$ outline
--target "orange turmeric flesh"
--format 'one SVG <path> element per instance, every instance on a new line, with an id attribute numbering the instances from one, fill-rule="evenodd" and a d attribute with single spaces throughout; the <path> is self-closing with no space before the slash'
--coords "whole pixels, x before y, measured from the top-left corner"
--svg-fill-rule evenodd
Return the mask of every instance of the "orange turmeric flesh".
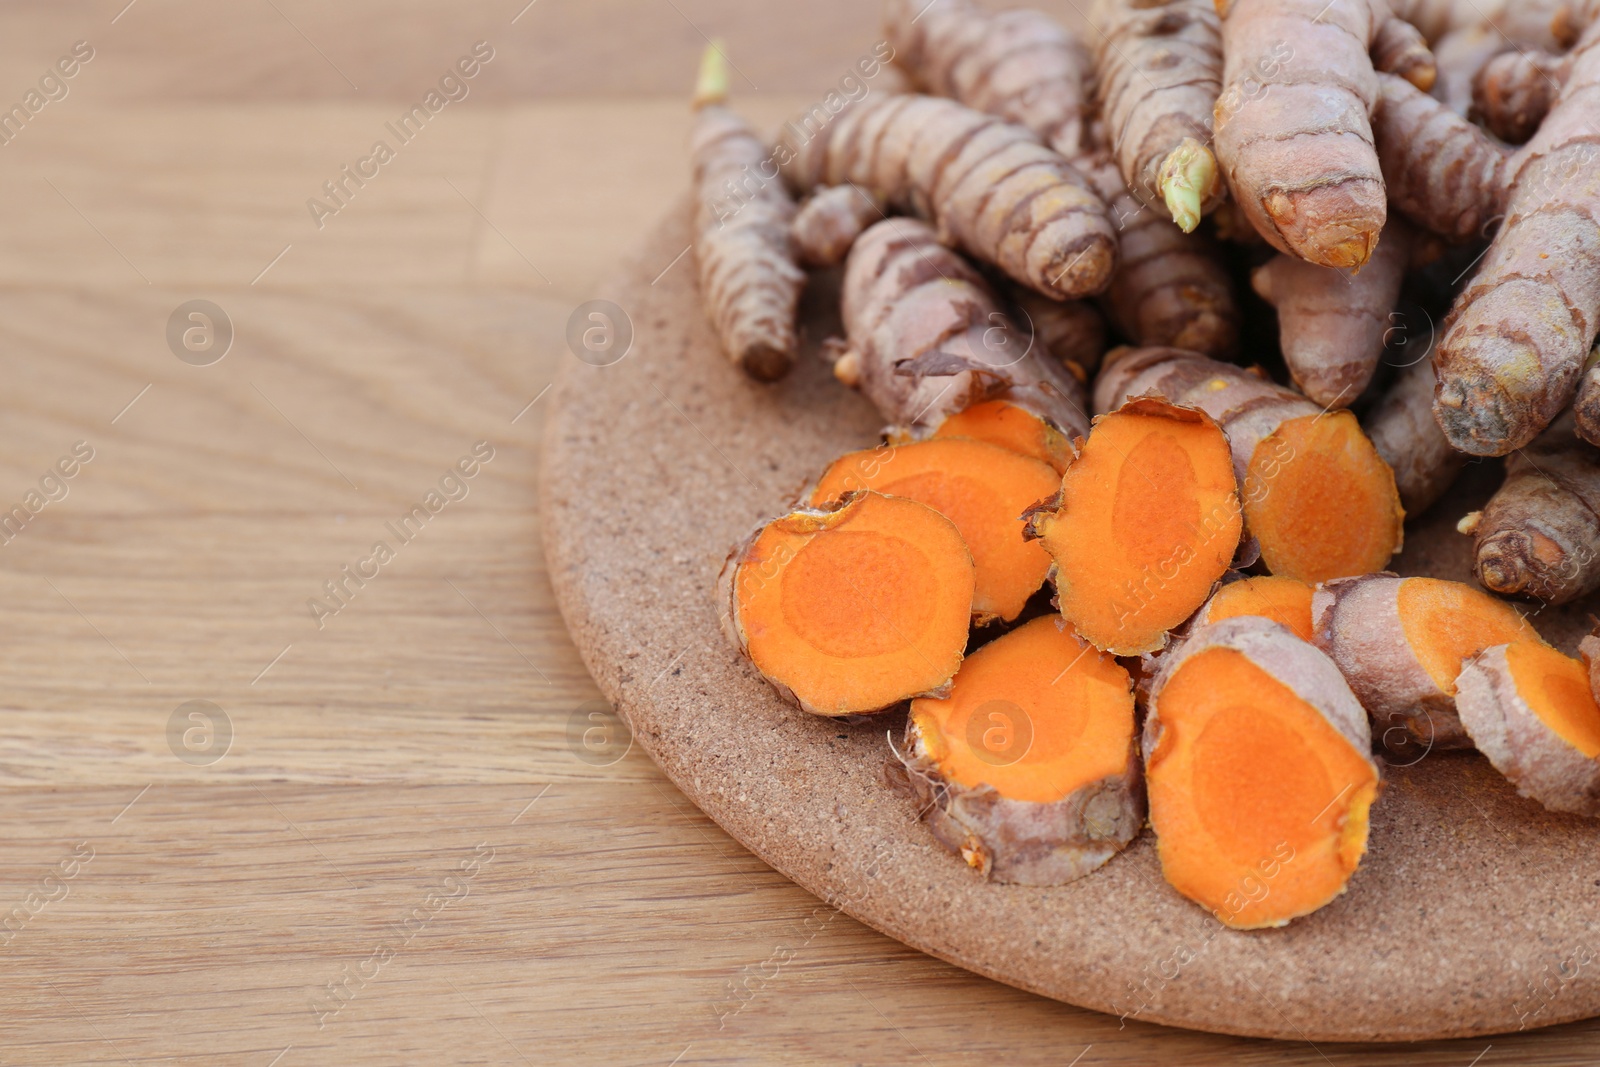
<path id="1" fill-rule="evenodd" d="M 1416 658 L 1441 691 L 1453 697 L 1463 661 L 1491 647 L 1518 642 L 1542 643 L 1538 633 L 1510 604 L 1462 583 L 1414 576 L 1401 582 L 1396 593 L 1398 612 L 1407 642 Z"/>
<path id="2" fill-rule="evenodd" d="M 933 437 L 960 436 L 987 442 L 1049 464 L 1059 473 L 1065 470 L 1071 454 L 1071 444 L 1066 434 L 1040 417 L 1013 403 L 1000 399 L 981 402 L 956 413 L 945 419 L 934 432 Z"/>
<path id="3" fill-rule="evenodd" d="M 1580 661 L 1567 656 L 1541 642 L 1524 640 L 1510 644 L 1506 651 L 1506 660 L 1518 693 L 1533 713 L 1563 741 L 1591 760 L 1600 755 L 1600 709 L 1590 688 L 1587 670 Z"/>
<path id="4" fill-rule="evenodd" d="M 1297 579 L 1272 575 L 1246 578 L 1222 586 L 1206 605 L 1202 621 L 1209 623 L 1240 616 L 1255 616 L 1267 618 L 1280 623 L 1303 640 L 1310 641 L 1313 635 L 1311 615 L 1312 587 Z"/>
<path id="5" fill-rule="evenodd" d="M 810 712 L 827 716 L 877 711 L 914 696 L 942 691 L 959 667 L 967 640 L 975 576 L 973 561 L 955 526 L 936 511 L 914 500 L 865 492 L 849 496 L 833 510 L 803 509 L 769 523 L 735 556 L 729 617 L 742 648 L 764 677 Z"/>
<path id="6" fill-rule="evenodd" d="M 1178 891 L 1206 907 L 1227 926 L 1245 929 L 1280 925 L 1319 908 L 1342 892 L 1366 848 L 1369 808 L 1379 787 L 1374 765 L 1314 707 L 1238 650 L 1213 646 L 1183 661 L 1158 695 L 1162 737 L 1152 752 L 1147 743 L 1146 766 L 1151 822 L 1158 835 L 1158 851 L 1166 878 Z"/>
<path id="7" fill-rule="evenodd" d="M 1080 453 L 1063 477 L 1058 508 L 1036 513 L 1031 527 L 1055 561 L 1059 610 L 1093 646 L 1120 655 L 1135 655 L 1161 648 L 1167 631 L 1187 619 L 1203 602 L 1232 559 L 1241 534 L 1241 518 L 1228 442 L 1216 424 L 1199 412 L 1143 398 L 1098 418 Z"/>
<path id="8" fill-rule="evenodd" d="M 831 464 L 812 493 L 813 504 L 829 502 L 852 490 L 868 489 L 921 502 L 953 521 L 974 560 L 977 578 L 971 609 L 980 621 L 1014 619 L 1044 582 L 1051 562 L 1048 553 L 1039 544 L 1024 540 L 1021 515 L 1027 508 L 1054 493 L 1059 482 L 1055 471 L 1045 463 L 992 444 L 962 437 L 937 437 L 929 440 L 850 453 Z"/>
<path id="9" fill-rule="evenodd" d="M 1008 799 L 1042 803 L 1058 801 L 1086 785 L 1127 771 L 1134 730 L 1134 706 L 1129 675 L 1113 658 L 1085 643 L 1059 615 L 1037 618 L 974 652 L 964 663 L 947 698 L 913 700 L 910 714 L 938 771 L 946 780 L 972 789 L 987 783 Z"/>
<path id="10" fill-rule="evenodd" d="M 1309 584 L 1381 570 L 1401 543 L 1403 517 L 1392 474 L 1348 410 L 1289 418 L 1257 445 L 1249 462 L 1243 484 L 1245 522 L 1260 544 L 1261 558 L 1273 574 L 1297 578 Z"/>

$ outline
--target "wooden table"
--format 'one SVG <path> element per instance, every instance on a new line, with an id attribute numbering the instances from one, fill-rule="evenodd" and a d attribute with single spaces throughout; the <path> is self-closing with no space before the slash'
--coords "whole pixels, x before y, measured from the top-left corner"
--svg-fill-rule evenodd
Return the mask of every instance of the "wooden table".
<path id="1" fill-rule="evenodd" d="M 0 508 L 22 507 L 0 538 L 0 630 L 6 646 L 0 727 L 0 1064 L 911 1063 L 1469 1064 L 1591 1062 L 1600 1026 L 1394 1050 L 1237 1040 L 1120 1021 L 1019 993 L 905 949 L 822 905 L 746 853 L 683 799 L 605 713 L 554 609 L 539 550 L 537 457 L 547 384 L 565 359 L 567 318 L 684 186 L 684 91 L 705 33 L 730 40 L 740 104 L 767 123 L 822 94 L 876 38 L 871 6 L 657 0 L 392 2 L 36 0 L 0 10 L 0 103 L 23 96 L 80 39 L 95 52 L 0 150 L 0 360 L 6 385 L 0 429 Z M 495 55 L 407 144 L 387 132 L 479 40 Z M 306 203 L 382 139 L 395 153 L 319 221 Z M 234 332 L 225 356 L 203 320 L 168 319 L 194 299 L 219 306 Z M 390 529 L 420 503 L 429 521 L 403 539 Z M 469 480 L 448 475 L 479 441 L 480 462 Z"/>

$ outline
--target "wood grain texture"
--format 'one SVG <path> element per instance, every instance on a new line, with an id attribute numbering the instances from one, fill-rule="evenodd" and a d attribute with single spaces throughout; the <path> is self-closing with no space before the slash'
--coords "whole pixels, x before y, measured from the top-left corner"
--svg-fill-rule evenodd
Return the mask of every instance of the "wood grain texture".
<path id="1" fill-rule="evenodd" d="M 17 501 L 76 440 L 92 441 L 97 457 L 0 554 L 0 912 L 43 905 L 0 937 L 0 1063 L 233 1065 L 869 1063 L 1145 1065 L 1468 1065 L 1490 1040 L 1386 1048 L 1240 1040 L 1127 1023 L 1018 992 L 905 948 L 825 906 L 740 848 L 671 786 L 636 747 L 608 766 L 578 758 L 597 695 L 554 608 L 540 549 L 538 446 L 548 396 L 511 423 L 566 359 L 566 318 L 684 188 L 682 87 L 703 42 L 668 3 L 538 3 L 512 28 L 512 4 L 152 0 L 64 3 L 29 0 L 0 8 L 0 99 L 17 99 L 73 40 L 93 40 L 98 57 L 0 156 L 0 502 Z M 769 124 L 815 93 L 876 29 L 871 6 L 675 3 L 709 32 L 724 33 L 756 84 L 739 102 Z M 500 54 L 479 83 L 319 232 L 303 204 L 470 41 L 492 34 Z M 497 457 L 412 545 L 319 632 L 304 603 L 478 439 L 494 441 Z M 482 842 L 494 859 L 330 1016 L 313 1013 Z M 235 348 L 213 367 L 188 367 L 167 351 L 164 324 L 177 303 L 214 299 L 235 322 Z M 228 755 L 205 767 L 175 759 L 165 733 L 173 709 L 192 698 L 216 701 L 235 727 Z M 1482 1063 L 1589 1063 L 1599 1028 L 1583 1024 L 1494 1040 Z M 362 87 L 354 92 L 282 16 L 288 16 Z M 83 842 L 94 856 L 63 884 L 60 864 Z"/>

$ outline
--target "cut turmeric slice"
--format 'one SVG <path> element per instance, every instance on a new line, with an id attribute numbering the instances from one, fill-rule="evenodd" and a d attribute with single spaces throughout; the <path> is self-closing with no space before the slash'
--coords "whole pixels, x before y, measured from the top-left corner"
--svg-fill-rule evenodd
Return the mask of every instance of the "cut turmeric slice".
<path id="1" fill-rule="evenodd" d="M 1465 665 L 1458 681 L 1457 705 L 1461 720 L 1476 746 L 1522 795 L 1532 798 L 1550 810 L 1600 817 L 1600 713 L 1583 664 L 1539 642 L 1519 641 L 1491 649 Z"/>
<path id="2" fill-rule="evenodd" d="M 1216 424 L 1202 412 L 1141 398 L 1097 420 L 1081 451 L 1065 473 L 1057 501 L 1033 514 L 1029 528 L 1054 559 L 1059 609 L 1085 639 L 1098 648 L 1120 655 L 1135 655 L 1161 648 L 1167 631 L 1187 619 L 1206 598 L 1232 558 L 1241 536 L 1241 518 L 1228 442 Z"/>
<path id="3" fill-rule="evenodd" d="M 986 442 L 1047 463 L 1059 473 L 1064 472 L 1070 460 L 1072 445 L 1066 434 L 1047 420 L 1007 400 L 992 400 L 979 403 L 948 416 L 933 433 L 934 437 L 966 437 Z"/>
<path id="4" fill-rule="evenodd" d="M 1224 584 L 1198 612 L 1195 621 L 1197 625 L 1208 625 L 1228 618 L 1251 616 L 1267 618 L 1279 623 L 1303 640 L 1312 641 L 1312 587 L 1297 579 L 1279 576 L 1253 576 Z"/>
<path id="5" fill-rule="evenodd" d="M 1036 885 L 1059 885 L 1094 871 L 1135 838 L 1144 821 L 1144 799 L 1135 742 L 1134 706 L 1128 673 L 1109 655 L 1094 650 L 1057 614 L 1035 619 L 974 652 L 960 668 L 948 698 L 914 700 L 907 726 L 907 770 L 931 831 L 943 843 L 991 880 Z"/>
<path id="6" fill-rule="evenodd" d="M 945 692 L 963 657 L 975 580 L 974 564 L 954 524 L 931 508 L 907 498 L 862 492 L 848 494 L 827 508 L 800 508 L 763 526 L 731 553 L 718 582 L 725 634 L 782 696 L 811 713 L 832 716 L 876 712 L 912 697 Z"/>
<path id="7" fill-rule="evenodd" d="M 1379 789 L 1378 769 L 1369 756 L 1370 734 L 1365 713 L 1331 660 L 1275 622 L 1257 617 L 1237 617 L 1200 629 L 1164 660 L 1152 688 L 1143 741 L 1151 823 L 1158 836 L 1158 854 L 1168 883 L 1230 927 L 1242 929 L 1277 926 L 1321 908 L 1344 890 L 1366 847 L 1369 809 Z"/>
<path id="8" fill-rule="evenodd" d="M 953 521 L 976 565 L 976 587 L 971 603 L 976 623 L 1014 619 L 1045 580 L 1051 559 L 1041 545 L 1022 539 L 1022 513 L 1032 505 L 1056 492 L 1058 475 L 1047 464 L 993 444 L 961 437 L 941 437 L 929 440 L 850 453 L 833 462 L 810 495 L 813 506 L 835 500 L 850 491 L 866 489 L 919 501 Z"/>
<path id="9" fill-rule="evenodd" d="M 1423 577 L 1402 578 L 1383 573 L 1327 582 L 1312 598 L 1313 641 L 1334 660 L 1371 718 L 1373 730 L 1385 748 L 1396 754 L 1411 755 L 1417 746 L 1446 749 L 1472 747 L 1456 711 L 1456 680 L 1464 663 L 1494 645 L 1525 641 L 1539 643 L 1539 635 L 1511 605 L 1463 583 Z"/>

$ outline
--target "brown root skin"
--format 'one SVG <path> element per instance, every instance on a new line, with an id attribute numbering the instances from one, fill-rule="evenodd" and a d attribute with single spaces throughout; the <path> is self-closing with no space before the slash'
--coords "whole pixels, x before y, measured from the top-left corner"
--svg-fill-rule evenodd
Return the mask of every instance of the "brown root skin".
<path id="1" fill-rule="evenodd" d="M 1071 165 L 1025 129 L 945 99 L 916 95 L 869 97 L 832 113 L 821 107 L 784 125 L 774 155 L 787 183 L 798 192 L 849 181 L 883 198 L 889 206 L 930 219 L 940 238 L 1048 296 L 1064 299 L 1097 293 L 1109 283 L 1116 261 L 1116 235 L 1103 202 Z"/>
<path id="2" fill-rule="evenodd" d="M 1579 643 L 1579 654 L 1589 674 L 1591 694 L 1600 702 L 1600 623 L 1595 631 L 1584 637 Z"/>
<path id="3" fill-rule="evenodd" d="M 1375 70 L 1400 76 L 1423 92 L 1429 91 L 1435 83 L 1437 70 L 1432 52 L 1421 31 L 1401 18 L 1388 18 L 1380 27 L 1371 49 L 1372 64 Z"/>
<path id="4" fill-rule="evenodd" d="M 796 254 L 802 264 L 815 268 L 835 266 L 843 262 L 852 244 L 866 228 L 885 217 L 881 204 L 870 194 L 853 185 L 847 184 L 818 190 L 801 205 L 791 224 L 791 233 Z"/>
<path id="5" fill-rule="evenodd" d="M 1404 370 L 1385 396 L 1370 413 L 1365 425 L 1370 441 L 1394 472 L 1397 490 L 1407 516 L 1422 515 L 1452 485 L 1468 459 L 1450 445 L 1432 415 L 1435 380 L 1430 360 L 1423 358 Z"/>
<path id="6" fill-rule="evenodd" d="M 1600 452 L 1575 436 L 1570 413 L 1555 422 L 1535 442 L 1506 459 L 1506 478 L 1473 525 L 1475 565 L 1479 580 L 1490 590 L 1509 596 L 1525 596 L 1553 604 L 1567 603 L 1600 586 Z"/>
<path id="7" fill-rule="evenodd" d="M 1579 437 L 1593 445 L 1600 446 L 1600 349 L 1594 349 L 1590 354 L 1585 363 L 1573 403 L 1575 431 Z"/>
<path id="8" fill-rule="evenodd" d="M 1252 272 L 1252 284 L 1257 294 L 1277 309 L 1281 347 L 1293 381 L 1312 402 L 1329 407 L 1348 407 L 1362 395 L 1378 366 L 1407 267 L 1411 232 L 1401 220 L 1388 222 L 1375 252 L 1361 272 L 1353 273 L 1322 267 L 1282 254 Z"/>
<path id="9" fill-rule="evenodd" d="M 835 366 L 836 375 L 848 376 L 891 425 L 910 439 L 927 436 L 952 414 L 988 400 L 1004 399 L 1057 427 L 1070 438 L 1089 432 L 1083 387 L 1031 336 L 1002 313 L 997 297 L 973 267 L 939 242 L 933 228 L 915 219 L 891 218 L 871 226 L 855 243 L 847 260 L 840 307 L 848 335 L 849 351 Z"/>
<path id="10" fill-rule="evenodd" d="M 1164 876 L 1179 892 L 1207 908 L 1224 924 L 1237 930 L 1279 926 L 1322 907 L 1344 891 L 1366 848 L 1369 809 L 1380 787 L 1378 769 L 1368 754 L 1371 741 L 1367 716 L 1330 659 L 1275 622 L 1246 615 L 1200 628 L 1162 662 L 1152 686 L 1143 740 L 1150 813 Z"/>
<path id="11" fill-rule="evenodd" d="M 795 263 L 788 233 L 795 205 L 780 181 L 751 179 L 752 172 L 766 161 L 770 152 L 751 127 L 720 102 L 726 93 L 726 72 L 715 44 L 707 50 L 696 95 L 696 112 L 689 141 L 696 195 L 695 250 L 702 296 L 708 317 L 727 356 L 755 379 L 772 382 L 787 373 L 797 353 L 796 314 L 805 275 Z"/>
<path id="12" fill-rule="evenodd" d="M 1358 269 L 1370 257 L 1386 218 L 1384 182 L 1373 147 L 1369 117 L 1379 92 L 1368 51 L 1388 13 L 1384 0 L 1358 0 L 1330 5 L 1324 0 L 1231 0 L 1223 14 L 1224 85 L 1215 106 L 1215 150 L 1231 189 L 1254 225 L 1274 247 L 1323 266 Z"/>
<path id="13" fill-rule="evenodd" d="M 1473 80 L 1473 102 L 1471 117 L 1482 123 L 1499 138 L 1511 144 L 1522 144 L 1533 136 L 1557 97 L 1567 74 L 1565 57 L 1538 50 L 1519 50 L 1502 53 L 1486 63 Z"/>
<path id="14" fill-rule="evenodd" d="M 1476 746 L 1519 792 L 1553 811 L 1600 817 L 1600 716 L 1583 665 L 1543 645 L 1524 643 L 1496 646 L 1464 666 L 1458 682 L 1457 709 Z"/>
<path id="15" fill-rule="evenodd" d="M 1113 659 L 1086 646 L 1059 616 L 1046 616 L 1028 623 L 981 648 L 965 661 L 947 698 L 915 700 L 906 726 L 904 764 L 922 818 L 939 841 L 991 881 L 1030 885 L 1061 885 L 1091 873 L 1134 839 L 1143 826 L 1145 808 L 1128 675 Z"/>
<path id="16" fill-rule="evenodd" d="M 1010 294 L 1018 313 L 1015 317 L 1026 332 L 1030 323 L 1033 337 L 1080 382 L 1091 381 L 1108 346 L 1105 318 L 1091 301 L 1054 301 L 1018 286 Z"/>
<path id="17" fill-rule="evenodd" d="M 1335 662 L 1371 718 L 1374 735 L 1384 749 L 1406 760 L 1428 751 L 1472 747 L 1456 713 L 1454 680 L 1463 662 L 1495 644 L 1513 640 L 1539 640 L 1538 634 L 1510 606 L 1466 585 L 1426 578 L 1405 578 L 1383 573 L 1327 582 L 1316 591 L 1311 602 L 1315 644 Z"/>

